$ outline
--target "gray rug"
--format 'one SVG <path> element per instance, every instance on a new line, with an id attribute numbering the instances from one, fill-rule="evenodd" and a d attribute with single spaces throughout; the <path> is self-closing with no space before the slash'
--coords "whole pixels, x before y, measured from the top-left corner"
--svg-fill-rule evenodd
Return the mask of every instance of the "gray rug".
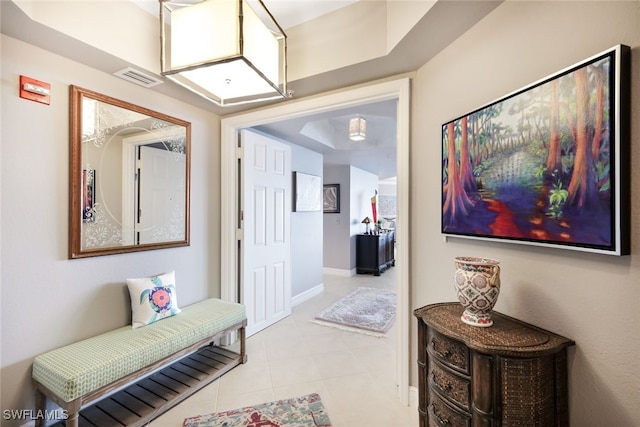
<path id="1" fill-rule="evenodd" d="M 320 313 L 312 320 L 314 323 L 359 333 L 381 337 L 385 335 L 394 323 L 396 318 L 396 296 L 395 291 L 382 289 L 359 287 L 355 291 L 341 299 Z"/>

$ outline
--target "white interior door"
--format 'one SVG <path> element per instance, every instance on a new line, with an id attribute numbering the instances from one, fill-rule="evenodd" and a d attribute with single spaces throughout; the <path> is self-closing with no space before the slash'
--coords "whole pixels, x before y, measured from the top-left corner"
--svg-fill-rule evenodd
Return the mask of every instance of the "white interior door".
<path id="1" fill-rule="evenodd" d="M 241 130 L 241 145 L 243 149 L 243 178 L 242 213 L 243 241 L 241 246 L 243 250 L 241 284 L 241 302 L 246 306 L 248 319 L 247 334 L 249 336 L 281 320 L 291 314 L 290 252 L 291 172 L 291 151 L 288 145 L 249 130 Z"/>
<path id="2" fill-rule="evenodd" d="M 142 145 L 140 149 L 140 157 L 139 168 L 140 178 L 138 220 L 136 230 L 138 234 L 138 243 L 141 244 L 184 239 L 183 221 L 185 214 L 185 155 L 163 149 L 153 148 Z"/>

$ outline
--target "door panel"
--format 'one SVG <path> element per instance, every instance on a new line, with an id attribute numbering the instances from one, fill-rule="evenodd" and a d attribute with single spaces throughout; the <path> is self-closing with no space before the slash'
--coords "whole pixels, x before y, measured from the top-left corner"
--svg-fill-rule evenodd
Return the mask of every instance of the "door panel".
<path id="1" fill-rule="evenodd" d="M 273 197 L 274 195 L 274 244 L 278 244 L 285 245 L 285 228 L 287 224 L 287 221 L 285 209 L 285 190 L 281 188 L 274 189 Z"/>
<path id="2" fill-rule="evenodd" d="M 285 312 L 287 306 L 286 302 L 287 300 L 285 280 L 285 267 L 284 263 L 279 263 L 274 265 L 274 281 L 275 285 L 274 302 L 274 310 L 276 314 L 280 314 Z"/>
<path id="3" fill-rule="evenodd" d="M 267 219 L 266 210 L 266 196 L 267 188 L 259 186 L 253 186 L 253 209 L 248 218 L 245 215 L 245 221 L 249 221 L 253 220 L 253 245 L 257 247 L 262 246 L 262 247 L 266 246 L 266 229 L 267 225 L 266 223 Z"/>
<path id="4" fill-rule="evenodd" d="M 266 294 L 266 266 L 261 266 L 253 270 L 252 283 L 249 284 L 252 290 L 252 299 L 254 302 L 251 307 L 251 312 L 253 320 L 254 326 L 262 325 L 267 321 Z"/>
<path id="5" fill-rule="evenodd" d="M 243 185 L 243 232 L 242 253 L 241 302 L 247 306 L 248 320 L 247 332 L 249 336 L 287 317 L 291 312 L 290 253 L 290 228 L 289 221 L 291 209 L 291 155 L 289 146 L 260 134 L 245 130 L 241 134 L 241 144 L 244 152 Z"/>

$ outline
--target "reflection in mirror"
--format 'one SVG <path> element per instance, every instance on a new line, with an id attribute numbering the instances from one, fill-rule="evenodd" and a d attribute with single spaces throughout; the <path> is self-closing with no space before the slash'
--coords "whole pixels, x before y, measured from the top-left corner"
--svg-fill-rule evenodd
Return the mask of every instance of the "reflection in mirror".
<path id="1" fill-rule="evenodd" d="M 190 123 L 71 85 L 71 107 L 70 258 L 75 258 L 189 245 Z"/>

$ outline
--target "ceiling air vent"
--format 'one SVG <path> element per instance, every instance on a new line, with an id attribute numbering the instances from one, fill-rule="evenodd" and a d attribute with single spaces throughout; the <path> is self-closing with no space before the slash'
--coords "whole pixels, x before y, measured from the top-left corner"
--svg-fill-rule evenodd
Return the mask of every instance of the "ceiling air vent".
<path id="1" fill-rule="evenodd" d="M 141 86 L 149 88 L 163 83 L 163 81 L 157 78 L 147 74 L 141 72 L 130 67 L 126 68 L 113 73 L 114 75 Z"/>

